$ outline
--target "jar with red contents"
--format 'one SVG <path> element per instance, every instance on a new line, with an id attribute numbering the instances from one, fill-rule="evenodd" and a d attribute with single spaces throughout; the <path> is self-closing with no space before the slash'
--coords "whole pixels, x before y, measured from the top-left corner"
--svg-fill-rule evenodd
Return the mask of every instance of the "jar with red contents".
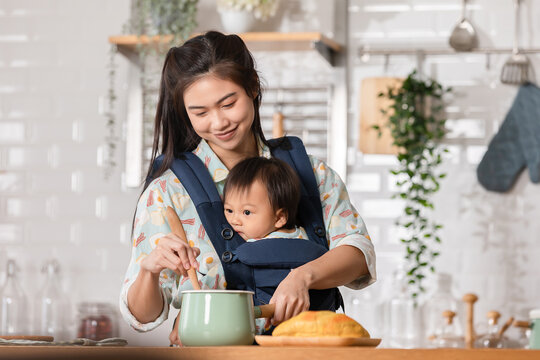
<path id="1" fill-rule="evenodd" d="M 77 338 L 85 338 L 97 341 L 118 336 L 117 319 L 117 314 L 114 307 L 110 303 L 88 302 L 83 302 L 78 304 L 77 333 Z"/>

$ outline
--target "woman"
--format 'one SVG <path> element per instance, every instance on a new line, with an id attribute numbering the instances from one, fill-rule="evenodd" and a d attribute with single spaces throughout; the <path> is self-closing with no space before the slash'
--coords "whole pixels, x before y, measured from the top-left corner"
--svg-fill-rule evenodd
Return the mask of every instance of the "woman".
<path id="1" fill-rule="evenodd" d="M 195 266 L 202 288 L 226 289 L 226 280 L 217 254 L 211 244 L 188 194 L 178 179 L 169 169 L 173 159 L 190 150 L 204 162 L 220 194 L 229 169 L 244 159 L 255 156 L 272 157 L 261 127 L 259 109 L 261 98 L 261 86 L 252 56 L 241 39 L 235 35 L 226 35 L 216 32 L 208 32 L 169 50 L 164 63 L 155 122 L 155 130 L 152 158 L 154 162 L 159 149 L 164 159 L 157 172 L 153 172 L 151 163 L 148 173 L 150 178 L 139 200 L 134 221 L 132 255 L 120 297 L 120 307 L 123 318 L 138 331 L 149 331 L 167 320 L 170 302 L 178 309 L 180 291 L 191 289 L 186 270 Z M 275 325 L 309 308 L 308 289 L 324 289 L 345 285 L 356 289 L 364 287 L 375 281 L 375 253 L 364 223 L 350 202 L 344 185 L 335 172 L 318 159 L 310 157 L 319 189 L 330 250 L 319 258 L 295 269 L 279 285 L 270 301 L 275 304 L 276 310 L 271 322 Z M 171 205 L 180 216 L 190 244 L 186 245 L 172 233 L 163 216 L 163 209 Z"/>

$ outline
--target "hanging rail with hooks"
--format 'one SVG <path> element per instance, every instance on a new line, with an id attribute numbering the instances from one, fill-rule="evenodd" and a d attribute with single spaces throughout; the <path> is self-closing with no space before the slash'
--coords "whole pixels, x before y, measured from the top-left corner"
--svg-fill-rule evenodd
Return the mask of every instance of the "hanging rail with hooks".
<path id="1" fill-rule="evenodd" d="M 466 52 L 458 52 L 451 48 L 432 48 L 402 49 L 374 48 L 372 49 L 364 47 L 358 48 L 358 54 L 360 57 L 365 55 L 382 56 L 410 56 L 421 55 L 425 56 L 436 55 L 458 55 L 481 54 L 507 54 L 512 53 L 512 48 L 479 48 Z M 529 54 L 540 53 L 540 48 L 519 49 L 519 53 Z"/>

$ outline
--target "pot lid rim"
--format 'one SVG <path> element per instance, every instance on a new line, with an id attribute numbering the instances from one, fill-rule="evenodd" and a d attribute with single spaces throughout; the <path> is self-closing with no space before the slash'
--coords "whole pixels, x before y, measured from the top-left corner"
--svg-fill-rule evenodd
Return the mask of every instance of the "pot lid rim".
<path id="1" fill-rule="evenodd" d="M 233 290 L 213 289 L 202 289 L 200 290 L 185 290 L 181 291 L 182 295 L 184 293 L 248 293 L 254 295 L 254 291 L 242 290 Z"/>

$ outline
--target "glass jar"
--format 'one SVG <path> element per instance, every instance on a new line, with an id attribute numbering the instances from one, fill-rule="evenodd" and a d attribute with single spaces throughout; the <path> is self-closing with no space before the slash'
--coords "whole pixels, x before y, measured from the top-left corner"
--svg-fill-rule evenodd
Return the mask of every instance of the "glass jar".
<path id="1" fill-rule="evenodd" d="M 451 311 L 458 314 L 460 310 L 458 301 L 452 292 L 452 275 L 445 273 L 438 273 L 436 279 L 436 289 L 426 300 L 423 307 L 424 325 L 424 340 L 435 339 L 441 335 L 441 331 L 447 326 L 447 321 L 440 315 L 445 311 Z M 462 335 L 462 330 L 458 318 L 454 318 L 451 324 L 456 336 Z"/>
<path id="2" fill-rule="evenodd" d="M 506 337 L 499 334 L 500 327 L 498 324 L 498 320 L 500 317 L 500 313 L 496 311 L 489 311 L 487 315 L 488 321 L 488 330 L 486 334 L 478 338 L 475 342 L 475 348 L 507 348 L 508 346 Z"/>
<path id="3" fill-rule="evenodd" d="M 77 338 L 85 338 L 97 341 L 118 336 L 117 318 L 117 314 L 114 307 L 110 303 L 88 302 L 83 302 L 78 305 Z"/>
<path id="4" fill-rule="evenodd" d="M 517 320 L 511 325 L 518 330 L 518 334 L 515 340 L 515 348 L 529 349 L 530 345 L 530 341 L 531 325 L 528 321 L 521 321 Z"/>
<path id="5" fill-rule="evenodd" d="M 442 317 L 445 319 L 445 323 L 440 330 L 435 340 L 434 339 L 436 347 L 441 348 L 464 348 L 464 342 L 463 337 L 459 336 L 458 331 L 454 318 L 456 314 L 454 311 L 447 310 L 442 313 Z"/>

